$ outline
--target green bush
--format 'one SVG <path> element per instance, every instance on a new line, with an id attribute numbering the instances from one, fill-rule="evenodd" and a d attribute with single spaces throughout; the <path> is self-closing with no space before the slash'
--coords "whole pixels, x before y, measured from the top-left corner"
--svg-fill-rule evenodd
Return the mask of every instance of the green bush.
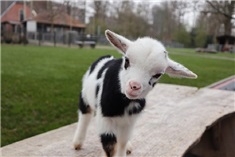
<path id="1" fill-rule="evenodd" d="M 190 34 L 191 33 L 187 32 L 186 28 L 182 27 L 184 26 L 179 26 L 179 27 L 178 31 L 175 32 L 173 36 L 173 39 L 178 42 L 184 44 L 185 47 L 189 47 L 191 43 L 191 39 Z"/>
<path id="2" fill-rule="evenodd" d="M 196 29 L 195 44 L 197 47 L 205 47 L 207 36 L 205 29 L 199 27 L 199 28 Z"/>

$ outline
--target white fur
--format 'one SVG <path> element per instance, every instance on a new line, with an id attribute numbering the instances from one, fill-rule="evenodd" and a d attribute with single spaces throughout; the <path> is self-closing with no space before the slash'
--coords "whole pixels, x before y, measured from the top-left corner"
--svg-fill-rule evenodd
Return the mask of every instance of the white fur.
<path id="1" fill-rule="evenodd" d="M 144 98 L 153 87 L 148 82 L 156 82 L 160 78 L 153 78 L 153 75 L 160 74 L 158 73 L 164 74 L 165 73 L 171 76 L 179 77 L 196 78 L 197 76 L 192 72 L 179 63 L 173 61 L 169 58 L 165 48 L 159 41 L 153 39 L 148 37 L 140 38 L 135 41 L 131 41 L 120 35 L 118 35 L 111 31 L 107 30 L 105 35 L 110 42 L 117 50 L 123 54 L 123 61 L 126 56 L 130 62 L 130 66 L 126 69 L 122 68 L 118 74 L 121 88 L 121 93 L 125 94 L 129 99 L 139 99 Z M 83 78 L 82 93 L 82 97 L 84 100 L 91 108 L 94 112 L 96 109 L 96 119 L 98 131 L 99 134 L 106 133 L 114 133 L 117 138 L 117 150 L 115 155 L 125 157 L 126 155 L 126 149 L 131 150 L 131 144 L 127 142 L 130 138 L 136 120 L 139 114 L 135 114 L 129 115 L 128 113 L 133 107 L 137 107 L 141 106 L 137 103 L 131 102 L 125 110 L 124 115 L 117 117 L 103 117 L 101 108 L 100 104 L 103 84 L 104 79 L 107 69 L 102 73 L 102 77 L 99 79 L 96 78 L 97 74 L 104 64 L 114 58 L 112 57 L 110 58 L 106 58 L 100 61 L 96 66 L 94 70 L 90 75 L 88 70 Z M 87 127 L 91 118 L 92 113 L 88 114 L 84 114 L 80 113 L 79 118 L 78 126 L 74 138 L 74 145 L 76 148 L 80 148 L 84 141 L 86 133 Z M 138 90 L 133 90 L 130 85 L 131 80 L 137 83 L 142 87 Z M 100 85 L 100 89 L 97 98 L 95 97 L 96 85 Z M 133 98 L 130 94 L 132 91 L 137 97 Z M 124 61 L 122 67 L 124 67 Z M 97 108 L 94 106 L 97 105 Z"/>
<path id="2" fill-rule="evenodd" d="M 130 68 L 127 69 L 120 72 L 120 78 L 122 78 L 120 81 L 122 92 L 126 94 L 128 98 L 128 96 L 126 92 L 127 89 L 130 81 L 134 81 L 139 82 L 141 83 L 142 89 L 138 98 L 144 98 L 151 89 L 151 88 L 148 83 L 151 77 L 156 74 L 159 73 L 164 73 L 167 66 L 167 60 L 165 59 L 165 55 L 164 51 L 166 51 L 162 44 L 150 38 L 146 37 L 147 38 L 141 38 L 135 41 L 130 45 L 129 46 L 125 55 L 128 58 L 130 58 Z M 130 95 L 129 98 L 131 98 Z"/>
<path id="3" fill-rule="evenodd" d="M 95 95 L 95 91 L 97 84 L 102 84 L 103 80 L 103 77 L 97 80 L 96 77 L 98 72 L 102 67 L 105 63 L 114 58 L 112 57 L 110 58 L 106 58 L 100 61 L 92 73 L 88 76 L 88 72 L 90 71 L 87 71 L 83 78 L 83 84 L 82 88 L 83 98 L 85 99 L 86 103 L 90 105 L 91 106 L 93 110 L 95 110 L 95 106 L 97 99 L 96 101 Z"/>
<path id="4" fill-rule="evenodd" d="M 86 134 L 88 126 L 89 126 L 89 123 L 92 117 L 92 114 L 86 114 L 82 115 L 81 111 L 79 114 L 79 121 L 76 131 L 73 141 L 75 148 L 78 148 L 79 146 L 79 150 L 82 145 L 85 139 Z"/>

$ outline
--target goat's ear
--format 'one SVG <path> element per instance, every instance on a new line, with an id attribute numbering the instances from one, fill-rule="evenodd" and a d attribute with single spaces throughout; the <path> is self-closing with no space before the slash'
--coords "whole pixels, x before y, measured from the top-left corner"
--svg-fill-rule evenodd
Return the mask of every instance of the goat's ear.
<path id="1" fill-rule="evenodd" d="M 120 51 L 120 52 L 125 54 L 128 48 L 131 43 L 131 41 L 122 36 L 115 33 L 109 30 L 106 30 L 105 33 L 105 35 L 107 39 L 111 44 L 113 46 L 119 51 Z"/>
<path id="2" fill-rule="evenodd" d="M 197 77 L 197 75 L 182 65 L 168 58 L 168 66 L 165 71 L 165 73 L 172 77 L 187 78 L 196 79 Z"/>

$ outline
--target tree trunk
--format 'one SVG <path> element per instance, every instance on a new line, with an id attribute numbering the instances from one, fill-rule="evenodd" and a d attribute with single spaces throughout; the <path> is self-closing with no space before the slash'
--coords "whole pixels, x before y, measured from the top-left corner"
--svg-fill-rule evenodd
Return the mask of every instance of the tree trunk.
<path id="1" fill-rule="evenodd" d="M 227 6 L 226 9 L 227 7 L 228 14 L 231 16 L 226 18 L 225 17 L 224 23 L 225 35 L 231 35 L 232 31 L 232 18 L 235 7 L 235 1 L 230 1 L 232 2 L 225 2 Z"/>
<path id="2" fill-rule="evenodd" d="M 232 31 L 232 22 L 231 24 L 232 19 L 228 18 L 227 17 L 224 21 L 224 34 L 227 35 L 231 35 Z"/>

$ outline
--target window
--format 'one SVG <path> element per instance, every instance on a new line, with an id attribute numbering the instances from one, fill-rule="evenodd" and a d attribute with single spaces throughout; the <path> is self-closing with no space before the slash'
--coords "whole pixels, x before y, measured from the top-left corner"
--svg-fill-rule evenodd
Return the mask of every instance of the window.
<path id="1" fill-rule="evenodd" d="M 24 12 L 22 8 L 19 12 L 19 20 L 22 21 L 25 19 L 24 16 Z"/>

